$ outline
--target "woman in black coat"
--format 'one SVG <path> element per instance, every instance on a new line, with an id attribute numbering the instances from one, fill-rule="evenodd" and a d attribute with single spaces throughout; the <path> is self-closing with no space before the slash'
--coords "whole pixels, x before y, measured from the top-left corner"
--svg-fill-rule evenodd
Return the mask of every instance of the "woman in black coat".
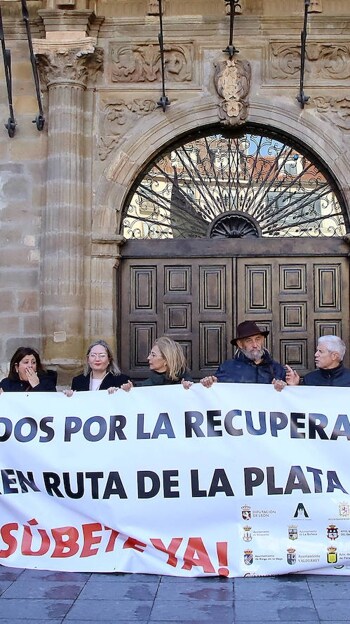
<path id="1" fill-rule="evenodd" d="M 86 365 L 83 373 L 73 378 L 71 385 L 71 390 L 65 391 L 69 397 L 75 391 L 104 390 L 112 387 L 120 387 L 123 383 L 128 383 L 129 379 L 127 376 L 121 373 L 114 359 L 110 348 L 106 342 L 102 340 L 97 340 L 89 346 L 86 356 Z"/>
<path id="2" fill-rule="evenodd" d="M 35 350 L 30 347 L 19 347 L 11 358 L 8 377 L 4 378 L 0 383 L 0 391 L 11 392 L 56 392 L 56 385 L 57 375 L 55 371 L 46 371 L 43 367 L 41 363 L 39 354 Z"/>

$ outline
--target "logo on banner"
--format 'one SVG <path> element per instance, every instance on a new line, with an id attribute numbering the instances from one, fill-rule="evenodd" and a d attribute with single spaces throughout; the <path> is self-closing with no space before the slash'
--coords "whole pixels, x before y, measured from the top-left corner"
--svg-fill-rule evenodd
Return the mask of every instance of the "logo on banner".
<path id="1" fill-rule="evenodd" d="M 337 548 L 333 546 L 327 548 L 327 562 L 331 564 L 335 564 L 337 561 Z"/>
<path id="2" fill-rule="evenodd" d="M 251 518 L 251 508 L 247 505 L 243 505 L 241 509 L 242 517 L 243 520 L 250 520 Z"/>
<path id="3" fill-rule="evenodd" d="M 248 542 L 252 540 L 251 527 L 249 526 L 244 526 L 243 529 L 244 530 L 243 539 L 244 541 Z"/>
<path id="4" fill-rule="evenodd" d="M 244 553 L 244 562 L 246 565 L 250 565 L 252 564 L 254 560 L 253 551 L 251 550 L 245 550 Z"/>
<path id="5" fill-rule="evenodd" d="M 287 563 L 290 565 L 294 565 L 296 562 L 296 549 L 292 548 L 288 548 L 287 551 Z"/>
<path id="6" fill-rule="evenodd" d="M 294 516 L 296 518 L 302 517 L 306 518 L 310 517 L 309 516 L 303 503 L 299 503 L 295 511 Z"/>
<path id="7" fill-rule="evenodd" d="M 327 527 L 327 538 L 334 540 L 338 538 L 339 537 L 339 533 L 338 528 L 334 525 L 332 524 Z"/>
<path id="8" fill-rule="evenodd" d="M 288 528 L 288 536 L 290 540 L 294 540 L 298 539 L 298 529 L 296 525 L 290 525 Z"/>
<path id="9" fill-rule="evenodd" d="M 350 517 L 350 504 L 344 502 L 339 504 L 339 513 L 340 517 Z"/>

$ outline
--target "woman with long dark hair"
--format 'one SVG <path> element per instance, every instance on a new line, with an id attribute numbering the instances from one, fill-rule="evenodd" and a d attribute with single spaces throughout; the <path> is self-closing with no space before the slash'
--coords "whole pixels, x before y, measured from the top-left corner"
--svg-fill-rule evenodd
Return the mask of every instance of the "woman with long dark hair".
<path id="1" fill-rule="evenodd" d="M 42 365 L 39 354 L 32 347 L 19 347 L 11 358 L 9 372 L 8 376 L 0 382 L 0 390 L 7 392 L 56 392 L 56 385 L 57 375 L 55 371 L 46 371 Z"/>

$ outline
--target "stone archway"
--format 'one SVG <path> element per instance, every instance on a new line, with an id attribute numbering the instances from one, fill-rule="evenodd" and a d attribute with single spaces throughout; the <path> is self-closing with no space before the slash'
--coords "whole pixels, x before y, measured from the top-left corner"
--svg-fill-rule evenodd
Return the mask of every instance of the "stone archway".
<path id="1" fill-rule="evenodd" d="M 116 281 L 113 267 L 119 266 L 119 262 L 123 240 L 121 234 L 121 218 L 122 210 L 132 186 L 145 165 L 168 144 L 194 130 L 219 123 L 217 98 L 205 97 L 168 109 L 165 114 L 158 110 L 139 122 L 114 154 L 110 155 L 109 160 L 96 190 L 93 213 L 91 273 L 92 289 L 91 298 L 93 303 L 91 317 L 91 321 L 96 333 L 103 331 L 109 335 L 115 330 L 115 311 L 120 309 L 122 299 L 120 290 L 115 288 Z M 293 135 L 311 151 L 315 151 L 332 174 L 344 199 L 345 206 L 350 205 L 350 188 L 347 174 L 350 164 L 342 147 L 342 139 L 340 131 L 336 130 L 330 136 L 329 127 L 306 110 L 301 114 L 296 104 L 283 107 L 272 106 L 270 100 L 264 98 L 252 99 L 249 110 L 248 122 L 263 125 L 269 119 L 269 127 L 273 127 L 275 131 Z"/>
<path id="2" fill-rule="evenodd" d="M 111 157 L 97 185 L 93 215 L 93 236 L 99 238 L 108 232 L 109 239 L 111 229 L 120 235 L 120 215 L 129 192 L 138 175 L 148 162 L 168 144 L 194 130 L 220 123 L 217 99 L 213 97 L 192 99 L 190 107 L 187 103 L 168 109 L 165 114 L 159 110 L 137 124 L 126 140 Z M 283 108 L 274 104 L 267 98 L 251 98 L 247 122 L 268 127 L 294 137 L 318 156 L 332 174 L 344 199 L 346 206 L 350 206 L 350 183 L 348 173 L 350 166 L 350 161 L 343 147 L 342 133 L 332 126 L 332 133 L 328 125 L 306 110 L 301 114 L 297 104 L 290 103 Z"/>

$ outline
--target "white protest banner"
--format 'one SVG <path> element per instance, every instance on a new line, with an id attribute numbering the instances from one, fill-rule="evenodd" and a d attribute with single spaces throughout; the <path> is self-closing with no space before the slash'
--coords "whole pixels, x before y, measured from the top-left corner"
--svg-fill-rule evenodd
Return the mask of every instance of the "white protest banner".
<path id="1" fill-rule="evenodd" d="M 350 427 L 350 388 L 286 387 L 281 394 L 268 385 L 242 384 L 214 384 L 209 390 L 196 383 L 188 391 L 178 386 L 134 388 L 129 393 L 119 390 L 111 396 L 105 391 L 75 393 L 70 399 L 62 393 L 3 393 L 0 399 L 0 563 L 9 566 L 58 570 L 105 572 L 118 571 L 190 576 L 248 576 L 293 573 L 350 574 L 350 482 L 349 459 Z"/>

